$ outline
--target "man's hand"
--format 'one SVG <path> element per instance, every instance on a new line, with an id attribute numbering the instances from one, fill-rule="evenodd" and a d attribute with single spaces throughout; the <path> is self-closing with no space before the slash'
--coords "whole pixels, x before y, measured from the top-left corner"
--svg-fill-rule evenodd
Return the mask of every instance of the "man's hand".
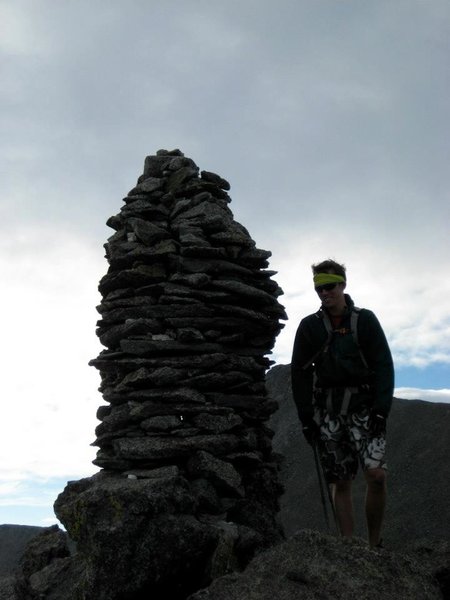
<path id="1" fill-rule="evenodd" d="M 375 437 L 386 433 L 386 417 L 374 410 L 373 409 L 370 415 L 368 424 L 369 430 Z"/>
<path id="2" fill-rule="evenodd" d="M 302 431 L 305 438 L 309 445 L 315 445 L 320 436 L 320 429 L 316 422 L 311 420 L 303 424 L 303 428 Z"/>

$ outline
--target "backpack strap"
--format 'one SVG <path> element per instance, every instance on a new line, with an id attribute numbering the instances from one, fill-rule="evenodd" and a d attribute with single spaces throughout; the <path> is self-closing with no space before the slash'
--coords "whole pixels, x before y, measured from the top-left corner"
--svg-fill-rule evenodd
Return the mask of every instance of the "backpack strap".
<path id="1" fill-rule="evenodd" d="M 368 369 L 368 364 L 362 351 L 361 347 L 359 343 L 358 330 L 358 320 L 361 309 L 354 306 L 351 313 L 350 318 L 350 326 L 353 338 L 354 341 L 357 347 L 362 361 L 365 367 Z M 344 392 L 344 395 L 340 411 L 342 415 L 347 415 L 352 395 L 359 392 L 359 387 L 347 387 Z"/>
<path id="2" fill-rule="evenodd" d="M 359 345 L 358 326 L 357 328 L 359 314 L 361 310 L 359 307 L 353 307 L 350 318 L 350 325 L 353 338 L 355 343 L 357 347 L 362 361 L 365 367 L 369 369 L 367 361 L 362 351 L 360 344 Z"/>
<path id="3" fill-rule="evenodd" d="M 333 328 L 330 319 L 328 315 L 324 310 L 322 313 L 322 318 L 329 337 L 328 342 L 328 346 L 332 334 L 333 332 Z"/>
<path id="4" fill-rule="evenodd" d="M 326 329 L 327 333 L 327 338 L 324 344 L 320 348 L 312 357 L 312 358 L 305 363 L 301 368 L 304 370 L 308 369 L 322 353 L 327 351 L 330 344 L 333 332 L 332 326 L 329 317 L 324 311 L 320 310 L 314 315 L 319 319 L 322 319 Z"/>
<path id="5" fill-rule="evenodd" d="M 354 394 L 358 393 L 359 389 L 359 388 L 354 386 L 350 386 L 345 388 L 341 406 L 340 414 L 343 415 L 347 415 L 350 404 L 351 399 L 353 394 Z"/>

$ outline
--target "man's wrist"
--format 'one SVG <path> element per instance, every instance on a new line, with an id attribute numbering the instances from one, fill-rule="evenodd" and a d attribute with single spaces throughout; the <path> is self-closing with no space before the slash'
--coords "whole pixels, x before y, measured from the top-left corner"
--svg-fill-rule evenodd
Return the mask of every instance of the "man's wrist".
<path id="1" fill-rule="evenodd" d="M 320 429 L 316 422 L 312 418 L 311 420 L 302 422 L 302 432 L 307 442 L 311 444 L 315 443 L 318 438 L 320 434 Z"/>
<path id="2" fill-rule="evenodd" d="M 386 416 L 380 412 L 376 409 L 372 409 L 369 419 L 368 425 L 371 432 L 376 435 L 383 433 L 385 433 L 386 429 Z"/>

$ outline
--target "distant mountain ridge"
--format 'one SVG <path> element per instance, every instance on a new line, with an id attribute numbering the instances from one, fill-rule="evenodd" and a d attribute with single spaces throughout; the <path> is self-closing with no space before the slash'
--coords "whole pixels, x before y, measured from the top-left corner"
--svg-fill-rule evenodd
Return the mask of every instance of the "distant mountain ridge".
<path id="1" fill-rule="evenodd" d="M 26 545 L 30 540 L 45 528 L 34 526 L 7 524 L 2 524 L 0 527 L 0 577 L 8 575 L 15 569 L 18 564 Z"/>
<path id="2" fill-rule="evenodd" d="M 450 404 L 425 402 L 420 400 L 405 400 L 394 398 L 392 409 L 388 422 L 387 454 L 388 470 L 388 501 L 384 532 L 386 544 L 392 548 L 399 548 L 418 539 L 450 539 L 450 503 L 448 499 L 448 483 L 450 479 Z M 303 438 L 292 396 L 290 377 L 290 365 L 277 365 L 267 373 L 267 387 L 272 398 L 278 402 L 279 408 L 272 418 L 270 424 L 275 433 L 273 444 L 275 451 L 283 456 L 280 476 L 285 488 L 285 493 L 281 500 L 281 520 L 287 536 L 302 528 L 309 528 L 326 531 L 314 461 L 311 449 Z M 363 511 L 365 486 L 361 476 L 355 482 L 354 492 L 357 534 L 365 538 L 365 521 Z"/>

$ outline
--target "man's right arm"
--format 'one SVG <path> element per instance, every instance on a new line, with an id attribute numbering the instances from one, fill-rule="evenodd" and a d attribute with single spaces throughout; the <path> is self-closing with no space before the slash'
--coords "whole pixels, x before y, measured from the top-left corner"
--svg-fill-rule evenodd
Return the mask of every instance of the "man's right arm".
<path id="1" fill-rule="evenodd" d="M 293 398 L 296 405 L 299 418 L 304 426 L 311 422 L 313 415 L 313 366 L 308 364 L 314 354 L 314 350 L 311 345 L 307 331 L 308 327 L 306 321 L 302 320 L 297 330 L 293 350 L 291 365 L 291 375 Z"/>

